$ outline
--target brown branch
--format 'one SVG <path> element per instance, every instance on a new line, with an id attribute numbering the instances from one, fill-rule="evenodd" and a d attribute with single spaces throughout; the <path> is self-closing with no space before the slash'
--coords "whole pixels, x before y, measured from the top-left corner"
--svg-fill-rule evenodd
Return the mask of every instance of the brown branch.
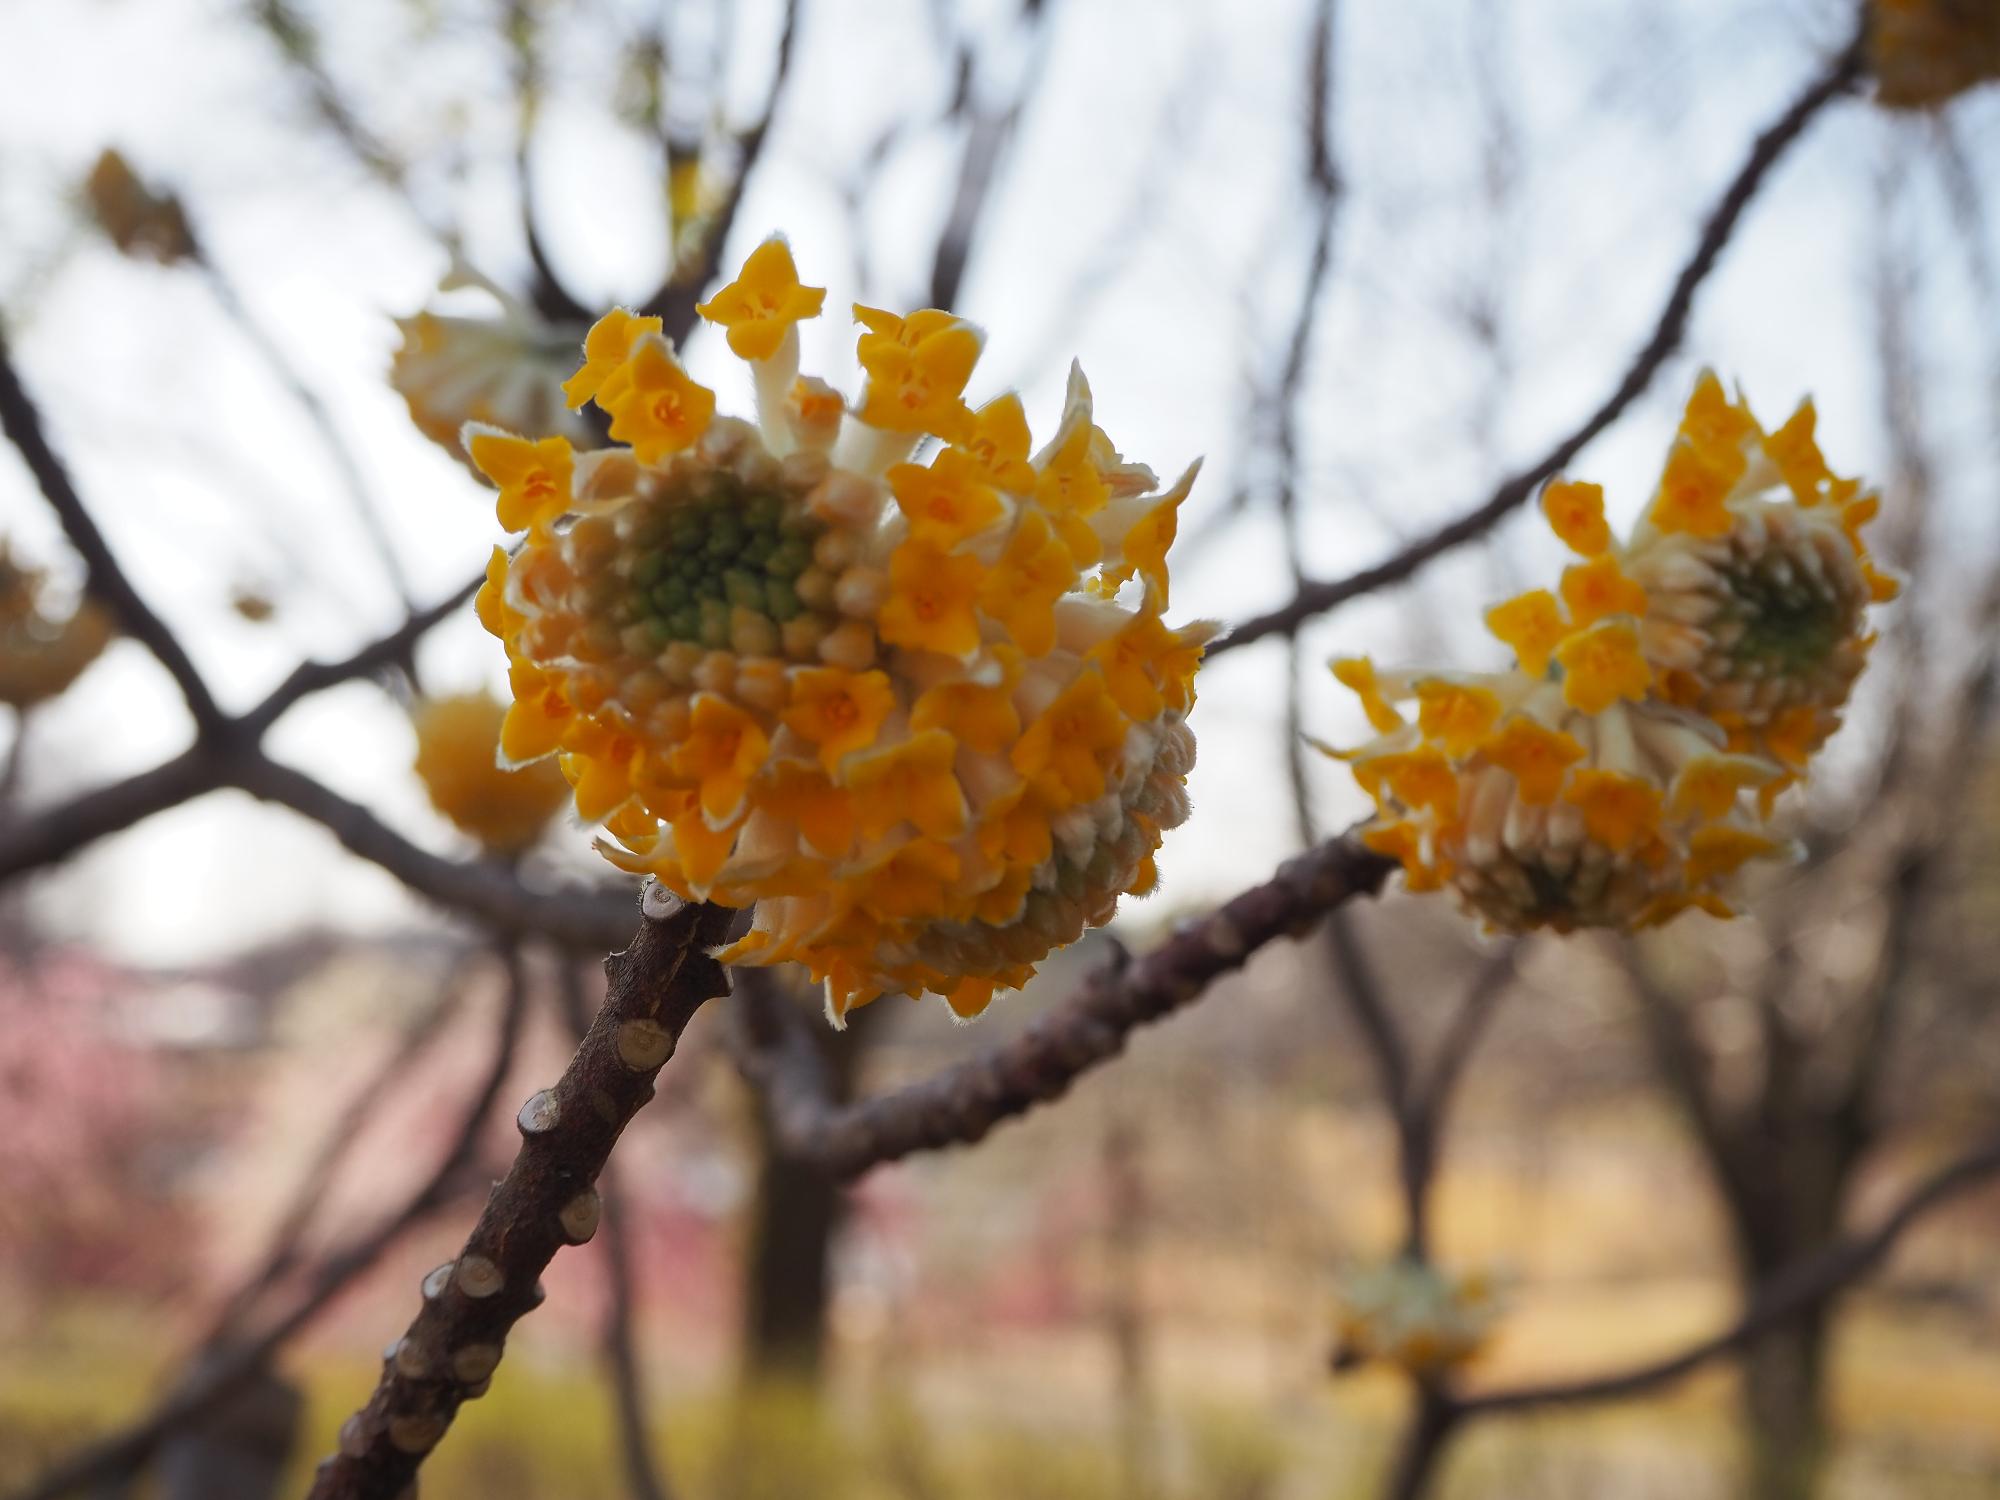
<path id="1" fill-rule="evenodd" d="M 375 1393 L 341 1428 L 338 1453 L 321 1464 L 309 1500 L 395 1500 L 413 1480 L 424 1457 L 444 1435 L 461 1404 L 485 1392 L 512 1326 L 543 1300 L 539 1277 L 560 1248 L 592 1238 L 601 1212 L 595 1185 L 624 1126 L 653 1095 L 655 1075 L 671 1056 L 685 1027 L 704 1002 L 728 991 L 727 977 L 704 950 L 725 937 L 733 913 L 716 907 L 684 905 L 654 887 L 644 903 L 645 919 L 628 949 L 606 960 L 609 982 L 603 1006 L 557 1085 L 532 1097 L 521 1110 L 522 1146 L 457 1258 L 425 1277 L 423 1307 L 385 1361 Z"/>
<path id="2" fill-rule="evenodd" d="M 616 947 L 629 924 L 629 895 L 619 890 L 601 894 L 568 890 L 538 890 L 525 885 L 504 865 L 448 860 L 411 843 L 360 805 L 345 798 L 308 776 L 260 755 L 247 758 L 233 770 L 228 783 L 257 797 L 289 808 L 322 825 L 351 852 L 393 874 L 407 886 L 454 911 L 479 918 L 504 931 L 535 932 L 571 946 L 603 950 Z"/>
<path id="3" fill-rule="evenodd" d="M 1457 1398 L 1459 1415 L 1472 1416 L 1614 1400 L 1649 1393 L 1680 1379 L 1717 1358 L 1740 1351 L 1774 1329 L 1846 1289 L 1885 1259 L 1902 1235 L 1932 1211 L 2000 1173 L 2000 1140 L 1993 1141 L 1953 1162 L 1922 1181 L 1872 1232 L 1834 1244 L 1794 1264 L 1765 1283 L 1733 1326 L 1672 1356 L 1596 1377 L 1495 1391 Z"/>
<path id="4" fill-rule="evenodd" d="M 94 841 L 124 830 L 155 814 L 231 784 L 236 764 L 277 719 L 303 698 L 393 664 L 404 657 L 416 639 L 454 612 L 479 585 L 474 579 L 446 599 L 408 618 L 401 627 L 339 662 L 302 664 L 261 703 L 237 718 L 224 720 L 207 744 L 199 744 L 154 768 L 75 796 L 70 801 L 10 823 L 0 841 L 0 882 L 66 858 Z"/>
<path id="5" fill-rule="evenodd" d="M 286 1313 L 255 1338 L 215 1351 L 143 1418 L 65 1459 L 5 1500 L 53 1500 L 135 1472 L 171 1435 L 232 1394 L 263 1369 L 275 1352 L 311 1322 L 342 1291 L 369 1268 L 410 1228 L 449 1202 L 454 1188 L 472 1159 L 481 1130 L 513 1063 L 525 1008 L 526 987 L 517 956 L 510 949 L 508 992 L 493 1060 L 440 1164 L 399 1210 L 367 1234 L 327 1256 L 312 1287 Z"/>
<path id="6" fill-rule="evenodd" d="M 208 735 L 223 725 L 224 715 L 179 639 L 138 593 L 89 514 L 64 464 L 49 445 L 39 411 L 22 383 L 9 352 L 4 333 L 0 331 L 0 428 L 20 453 L 69 540 L 87 567 L 87 590 L 113 610 L 124 632 L 149 650 L 174 679 L 195 722 L 198 737 Z"/>
<path id="7" fill-rule="evenodd" d="M 1294 633 L 1313 617 L 1354 598 L 1405 579 L 1434 558 L 1482 535 L 1511 511 L 1526 503 L 1543 482 L 1559 472 L 1635 400 L 1678 346 L 1686 330 L 1696 292 L 1718 262 L 1748 204 L 1779 160 L 1821 110 L 1853 86 L 1862 69 L 1862 42 L 1858 36 L 1755 141 L 1744 164 L 1707 219 L 1693 253 L 1680 272 L 1653 331 L 1610 396 L 1578 427 L 1532 466 L 1506 479 L 1484 502 L 1460 518 L 1429 533 L 1381 563 L 1337 580 L 1307 582 L 1286 605 L 1240 624 L 1208 647 L 1209 657 L 1273 635 Z"/>
<path id="8" fill-rule="evenodd" d="M 998 1124 L 1061 1096 L 1079 1076 L 1118 1055 L 1131 1032 L 1194 1002 L 1217 977 L 1240 968 L 1256 950 L 1279 937 L 1303 935 L 1328 911 L 1351 899 L 1377 891 L 1396 865 L 1344 835 L 1286 862 L 1271 880 L 1243 892 L 1205 917 L 1186 923 L 1154 951 L 1101 968 L 1067 1004 L 1031 1023 L 1018 1037 L 916 1084 L 841 1108 L 830 1104 L 822 1065 L 809 1040 L 781 1027 L 750 1037 L 738 1047 L 738 1064 L 760 1093 L 777 1141 L 785 1152 L 847 1178 L 913 1153 L 977 1141 Z"/>

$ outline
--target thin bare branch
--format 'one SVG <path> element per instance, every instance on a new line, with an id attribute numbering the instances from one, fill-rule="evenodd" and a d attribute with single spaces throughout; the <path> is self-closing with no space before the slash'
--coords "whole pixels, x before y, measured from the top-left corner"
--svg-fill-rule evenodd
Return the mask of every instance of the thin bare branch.
<path id="1" fill-rule="evenodd" d="M 559 1082 L 529 1099 L 520 1112 L 522 1147 L 457 1257 L 425 1278 L 423 1307 L 385 1361 L 378 1385 L 366 1405 L 342 1426 L 338 1452 L 321 1464 L 309 1500 L 397 1500 L 463 1404 L 487 1390 L 512 1326 L 544 1300 L 539 1276 L 563 1245 L 585 1243 L 597 1230 L 601 1204 L 594 1186 L 626 1124 L 653 1095 L 655 1075 L 672 1055 L 688 1022 L 706 1001 L 728 991 L 727 976 L 705 951 L 725 937 L 734 912 L 712 906 L 683 904 L 653 887 L 644 904 L 645 917 L 629 948 L 606 960 L 609 982 L 603 1006 Z"/>
<path id="2" fill-rule="evenodd" d="M 1587 419 L 1532 466 L 1506 479 L 1484 502 L 1456 520 L 1430 532 L 1385 561 L 1341 579 L 1307 582 L 1286 605 L 1240 624 L 1208 647 L 1210 657 L 1272 635 L 1293 633 L 1314 617 L 1359 596 L 1402 580 L 1438 556 L 1479 537 L 1515 508 L 1525 504 L 1543 482 L 1559 472 L 1635 400 L 1678 346 L 1686 330 L 1696 292 L 1718 262 L 1744 212 L 1774 166 L 1823 108 L 1854 86 L 1862 68 L 1862 42 L 1859 35 L 1755 141 L 1746 160 L 1705 223 L 1694 251 L 1678 276 L 1653 331 L 1612 393 Z"/>
<path id="3" fill-rule="evenodd" d="M 1657 1391 L 1718 1358 L 1738 1352 L 1772 1330 L 1847 1289 L 1878 1265 L 1906 1232 L 1932 1212 L 2000 1174 L 2000 1139 L 1962 1156 L 1923 1180 L 1874 1230 L 1827 1247 L 1766 1282 L 1733 1326 L 1672 1356 L 1601 1376 L 1489 1392 L 1461 1398 L 1456 1402 L 1460 1415 L 1470 1416 L 1617 1400 Z"/>
<path id="4" fill-rule="evenodd" d="M 21 381 L 0 330 L 0 427 L 20 454 L 88 571 L 87 590 L 114 611 L 124 632 L 148 649 L 175 680 L 194 720 L 198 736 L 209 735 L 223 724 L 225 716 L 173 630 L 146 604 L 121 567 L 76 490 L 67 469 L 49 444 L 39 411 Z"/>

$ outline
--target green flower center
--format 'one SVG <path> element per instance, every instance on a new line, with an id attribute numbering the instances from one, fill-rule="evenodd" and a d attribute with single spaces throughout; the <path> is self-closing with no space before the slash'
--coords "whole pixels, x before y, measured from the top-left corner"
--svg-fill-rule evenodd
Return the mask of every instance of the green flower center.
<path id="1" fill-rule="evenodd" d="M 620 627 L 643 626 L 660 647 L 680 640 L 716 650 L 731 646 L 733 612 L 748 611 L 781 626 L 807 611 L 795 586 L 813 562 L 813 544 L 825 527 L 776 494 L 745 492 L 726 474 L 712 474 L 687 489 L 639 499 L 624 575 L 629 587 L 613 606 L 613 623 Z"/>
<path id="2" fill-rule="evenodd" d="M 1733 659 L 1768 676 L 1808 675 L 1822 665 L 1856 625 L 1856 613 L 1825 582 L 1804 576 L 1782 552 L 1742 560 L 1724 574 L 1730 605 L 1726 617 L 1738 625 L 1742 633 L 1728 650 Z"/>

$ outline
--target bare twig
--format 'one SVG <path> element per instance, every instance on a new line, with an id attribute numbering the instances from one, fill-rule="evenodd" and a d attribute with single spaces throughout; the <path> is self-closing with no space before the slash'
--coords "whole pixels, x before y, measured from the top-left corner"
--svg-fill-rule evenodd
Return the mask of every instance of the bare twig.
<path id="1" fill-rule="evenodd" d="M 218 1352 L 178 1385 L 144 1418 L 63 1460 L 7 1500 L 54 1500 L 129 1474 L 147 1461 L 165 1439 L 224 1399 L 263 1369 L 275 1352 L 311 1322 L 342 1291 L 369 1268 L 412 1226 L 448 1203 L 476 1147 L 479 1134 L 513 1063 L 525 1005 L 526 988 L 517 955 L 510 950 L 508 991 L 493 1060 L 439 1166 L 398 1210 L 369 1233 L 325 1257 L 313 1284 L 286 1313 L 257 1336 Z"/>
<path id="2" fill-rule="evenodd" d="M 1737 1352 L 1791 1319 L 1845 1290 L 1879 1264 L 1907 1231 L 1934 1210 L 2000 1174 L 2000 1139 L 1964 1155 L 1923 1180 L 1872 1232 L 1829 1246 L 1766 1282 L 1733 1326 L 1672 1356 L 1601 1376 L 1493 1391 L 1457 1399 L 1461 1415 L 1479 1415 L 1607 1401 L 1649 1393 L 1678 1380 L 1717 1358 Z"/>
<path id="3" fill-rule="evenodd" d="M 537 932 L 567 945 L 602 950 L 618 946 L 620 933 L 629 927 L 629 895 L 617 890 L 604 894 L 538 890 L 524 885 L 508 867 L 491 863 L 464 863 L 433 854 L 408 841 L 360 805 L 341 796 L 309 776 L 260 756 L 248 757 L 233 771 L 228 784 L 291 809 L 326 827 L 348 850 L 392 873 L 407 886 L 453 910 L 482 919 L 505 931 Z"/>
<path id="4" fill-rule="evenodd" d="M 40 414 L 20 379 L 0 331 L 0 429 L 17 448 L 88 571 L 87 589 L 116 613 L 123 631 L 148 649 L 176 681 L 195 723 L 198 736 L 210 734 L 224 722 L 224 715 L 175 633 L 145 602 L 128 578 L 78 495 L 67 469 L 48 443 Z"/>
<path id="5" fill-rule="evenodd" d="M 1383 562 L 1338 580 L 1307 582 L 1285 606 L 1245 621 L 1209 646 L 1210 656 L 1277 634 L 1290 634 L 1317 615 L 1351 599 L 1406 578 L 1434 558 L 1481 535 L 1531 497 L 1540 484 L 1560 471 L 1638 396 L 1677 347 L 1685 331 L 1697 290 L 1714 268 L 1750 201 L 1788 148 L 1822 109 L 1852 87 L 1862 68 L 1862 42 L 1858 36 L 1755 141 L 1744 164 L 1707 219 L 1693 253 L 1680 272 L 1653 331 L 1610 396 L 1579 426 L 1532 466 L 1506 479 L 1487 500 L 1460 518 L 1425 535 Z"/>
<path id="6" fill-rule="evenodd" d="M 559 1082 L 529 1100 L 520 1113 L 523 1145 L 457 1258 L 425 1277 L 423 1307 L 386 1360 L 375 1393 L 342 1427 L 338 1453 L 321 1464 L 310 1500 L 396 1500 L 464 1403 L 486 1391 L 510 1328 L 543 1300 L 539 1277 L 562 1245 L 586 1242 L 597 1229 L 600 1207 L 595 1184 L 623 1127 L 654 1093 L 654 1079 L 702 1003 L 727 991 L 727 977 L 704 950 L 725 937 L 733 913 L 716 907 L 683 905 L 656 888 L 648 891 L 644 919 L 629 948 L 606 961 L 609 983 L 604 1004 Z"/>
<path id="7" fill-rule="evenodd" d="M 1098 970 L 1069 1003 L 1030 1024 L 1018 1037 L 921 1082 L 839 1109 L 829 1104 L 820 1059 L 807 1040 L 780 1026 L 739 1047 L 739 1064 L 760 1093 L 778 1142 L 790 1154 L 847 1177 L 917 1152 L 979 1141 L 997 1124 L 1061 1096 L 1079 1076 L 1120 1053 L 1130 1033 L 1195 1001 L 1215 978 L 1241 967 L 1252 953 L 1277 937 L 1302 935 L 1333 907 L 1378 890 L 1395 865 L 1343 835 L 1285 863 L 1272 880 L 1246 890 L 1208 915 L 1187 924 L 1148 954 Z"/>

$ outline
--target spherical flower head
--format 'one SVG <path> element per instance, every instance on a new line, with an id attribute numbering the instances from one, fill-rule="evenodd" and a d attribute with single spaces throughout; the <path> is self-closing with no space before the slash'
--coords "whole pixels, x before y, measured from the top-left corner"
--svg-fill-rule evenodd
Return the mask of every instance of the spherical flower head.
<path id="1" fill-rule="evenodd" d="M 422 699 L 411 710 L 418 745 L 414 768 L 435 808 L 457 827 L 495 854 L 518 854 L 537 841 L 553 816 L 569 801 L 569 785 L 550 760 L 512 769 L 499 764 L 499 745 L 506 708 L 488 692 Z"/>
<path id="2" fill-rule="evenodd" d="M 407 404 L 413 423 L 434 442 L 463 461 L 469 458 L 460 436 L 467 422 L 586 445 L 595 441 L 589 425 L 566 409 L 557 382 L 572 368 L 581 326 L 547 321 L 535 308 L 514 298 L 463 265 L 456 265 L 440 285 L 443 292 L 477 289 L 487 294 L 498 310 L 477 317 L 424 310 L 396 321 L 402 340 L 392 359 L 389 380 Z"/>
<path id="3" fill-rule="evenodd" d="M 1735 747 L 1774 757 L 1796 772 L 1833 732 L 1873 642 L 1867 607 L 1894 596 L 1898 585 L 1874 566 L 1860 531 L 1879 506 L 1879 498 L 1829 471 L 1814 438 L 1815 410 L 1808 401 L 1777 431 L 1766 433 L 1740 401 L 1730 402 L 1713 374 L 1704 373 L 1691 396 L 1658 493 L 1623 552 L 1623 566 L 1645 602 L 1629 611 L 1638 617 L 1642 649 L 1659 676 L 1661 694 L 1723 725 Z M 1691 509 L 1679 501 L 1696 490 L 1702 497 Z"/>
<path id="4" fill-rule="evenodd" d="M 1503 1310 L 1490 1275 L 1481 1271 L 1455 1274 L 1406 1257 L 1350 1271 L 1338 1285 L 1336 1319 L 1340 1364 L 1386 1363 L 1415 1375 L 1432 1375 L 1467 1364 L 1484 1348 Z"/>
<path id="5" fill-rule="evenodd" d="M 1076 371 L 1056 437 L 1036 455 L 1018 400 L 1005 396 L 973 412 L 964 397 L 980 335 L 950 312 L 861 313 L 865 394 L 853 411 L 830 384 L 798 373 L 797 322 L 821 309 L 782 242 L 770 240 L 702 310 L 750 365 L 759 420 L 720 414 L 654 326 L 615 312 L 588 337 L 583 385 L 611 416 L 614 446 L 584 454 L 537 436 L 469 429 L 473 457 L 499 486 L 503 524 L 526 535 L 513 555 L 496 554 L 479 617 L 507 645 L 514 698 L 499 737 L 509 761 L 558 755 L 583 819 L 605 825 L 600 847 L 620 868 L 650 874 L 684 897 L 757 908 L 751 932 L 721 954 L 734 963 L 802 962 L 824 986 L 832 1018 L 883 993 L 938 993 L 967 1016 L 1152 883 L 1161 836 L 1186 818 L 1193 677 L 1209 628 L 1167 625 L 1165 544 L 1195 473 L 1163 491 L 1144 468 L 1123 462 L 1094 423 L 1089 388 Z M 912 459 L 924 437 L 944 440 L 923 463 Z"/>
<path id="6" fill-rule="evenodd" d="M 87 596 L 65 613 L 52 611 L 48 577 L 43 570 L 23 565 L 14 558 L 7 542 L 0 538 L 0 702 L 21 711 L 61 695 L 95 661 L 116 634 L 111 612 Z"/>
<path id="7" fill-rule="evenodd" d="M 1339 752 L 1378 809 L 1359 835 L 1366 845 L 1401 861 L 1411 891 L 1451 889 L 1464 907 L 1498 931 L 1635 929 L 1662 923 L 1690 907 L 1731 916 L 1727 891 L 1739 868 L 1753 860 L 1783 858 L 1789 847 L 1758 823 L 1750 795 L 1779 781 L 1785 772 L 1774 760 L 1730 752 L 1724 732 L 1699 716 L 1646 695 L 1577 707 L 1562 681 L 1516 671 L 1493 674 L 1385 673 L 1352 659 L 1337 667 L 1344 680 L 1359 683 L 1372 720 L 1388 730 L 1356 750 Z M 1398 702 L 1414 704 L 1415 718 L 1404 718 Z"/>
<path id="8" fill-rule="evenodd" d="M 2000 8 L 1990 0 L 1871 0 L 1868 9 L 1868 62 L 1877 83 L 1877 101 L 1890 108 L 1922 108 L 1938 106 L 1982 82 L 2000 78 Z"/>

